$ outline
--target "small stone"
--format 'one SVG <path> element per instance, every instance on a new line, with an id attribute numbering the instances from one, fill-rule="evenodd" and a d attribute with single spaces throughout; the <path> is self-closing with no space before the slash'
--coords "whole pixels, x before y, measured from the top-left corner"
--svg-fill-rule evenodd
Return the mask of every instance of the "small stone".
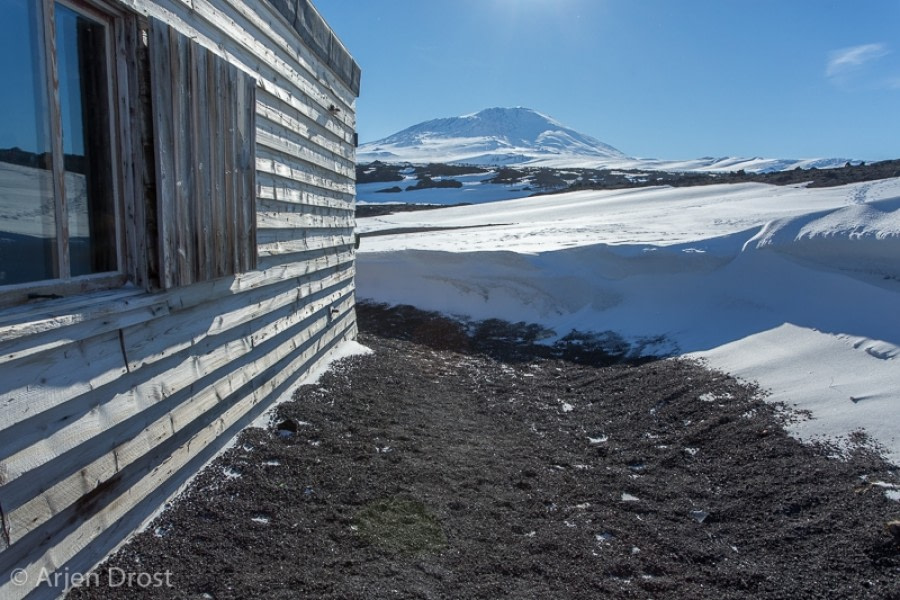
<path id="1" fill-rule="evenodd" d="M 896 543 L 900 544 L 900 520 L 894 520 L 886 523 L 885 529 L 893 538 Z"/>

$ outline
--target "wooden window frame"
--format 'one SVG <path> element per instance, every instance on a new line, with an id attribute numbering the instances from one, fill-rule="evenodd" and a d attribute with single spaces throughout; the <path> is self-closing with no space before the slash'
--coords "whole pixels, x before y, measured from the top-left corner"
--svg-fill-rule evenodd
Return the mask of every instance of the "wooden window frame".
<path id="1" fill-rule="evenodd" d="M 56 226 L 56 256 L 59 273 L 58 278 L 0 286 L 0 307 L 21 304 L 29 301 L 58 298 L 91 291 L 121 287 L 128 279 L 125 239 L 128 234 L 123 218 L 125 211 L 122 158 L 129 151 L 122 146 L 122 114 L 127 114 L 130 107 L 127 94 L 121 94 L 122 78 L 129 74 L 119 66 L 123 52 L 120 32 L 127 15 L 111 4 L 102 0 L 35 0 L 40 2 L 47 101 L 50 114 L 48 119 L 51 142 L 53 190 Z M 58 84 L 58 56 L 55 39 L 56 2 L 103 24 L 105 30 L 108 124 L 113 219 L 115 224 L 115 242 L 116 270 L 75 276 L 70 273 L 69 221 L 65 195 L 61 105 Z"/>
<path id="2" fill-rule="evenodd" d="M 44 30 L 53 32 L 55 2 L 105 23 L 113 206 L 115 225 L 117 270 L 110 272 L 0 286 L 0 307 L 132 285 L 147 291 L 165 290 L 257 269 L 258 250 L 256 241 L 255 118 L 256 79 L 165 23 L 132 12 L 114 0 L 40 0 Z M 192 95 L 204 77 L 215 78 L 215 92 L 229 90 L 208 108 L 220 117 L 219 125 L 227 140 L 225 148 L 211 148 L 218 154 L 212 165 L 225 171 L 220 186 L 205 189 L 206 205 L 199 199 L 204 193 L 184 199 L 175 184 L 177 172 L 196 171 L 204 163 L 197 156 L 196 140 L 176 140 L 165 127 L 168 111 L 177 111 L 167 95 L 179 84 L 170 78 L 179 72 L 176 50 L 192 64 L 205 65 L 198 74 L 181 72 L 181 81 L 190 80 Z M 62 166 L 63 153 L 58 90 L 53 79 L 57 72 L 55 38 L 44 33 L 44 50 L 47 54 L 48 103 L 53 104 L 51 129 L 53 162 Z M 232 210 L 236 221 L 226 219 L 213 228 L 201 222 L 205 210 L 217 214 Z M 215 261 L 203 260 L 186 265 L 180 257 L 185 251 L 203 254 L 204 250 L 215 251 Z M 65 210 L 57 209 L 57 239 L 67 240 L 68 221 Z M 198 107 L 182 123 L 199 133 L 207 124 L 197 120 Z M 54 176 L 54 201 L 59 204 L 62 185 Z M 68 255 L 68 246 L 60 241 L 58 253 Z M 192 226 L 186 229 L 180 219 L 189 216 Z M 178 155 L 178 148 L 188 149 L 189 155 Z M 192 182 L 187 196 L 197 192 Z M 179 165 L 171 165 L 172 153 Z"/>

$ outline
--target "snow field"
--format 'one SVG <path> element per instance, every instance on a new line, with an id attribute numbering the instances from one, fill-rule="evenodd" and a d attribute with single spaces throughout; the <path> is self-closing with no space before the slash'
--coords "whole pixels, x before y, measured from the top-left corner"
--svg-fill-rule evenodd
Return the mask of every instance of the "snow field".
<path id="1" fill-rule="evenodd" d="M 803 439 L 822 437 L 839 442 L 861 429 L 884 450 L 888 459 L 900 465 L 900 284 L 900 179 L 822 189 L 751 184 L 577 192 L 359 220 L 360 231 L 369 232 L 399 228 L 468 227 L 490 223 L 490 227 L 364 237 L 358 258 L 358 297 L 483 318 L 495 317 L 541 323 L 563 336 L 572 329 L 616 332 L 630 342 L 635 353 L 686 355 L 753 382 L 770 392 L 769 398 L 811 413 L 811 418 L 791 424 L 792 432 Z"/>

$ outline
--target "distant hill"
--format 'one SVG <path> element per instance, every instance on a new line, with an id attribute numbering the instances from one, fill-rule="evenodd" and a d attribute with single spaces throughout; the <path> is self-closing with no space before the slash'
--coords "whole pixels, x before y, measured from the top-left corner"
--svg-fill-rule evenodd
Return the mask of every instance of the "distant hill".
<path id="1" fill-rule="evenodd" d="M 429 120 L 412 126 L 385 138 L 360 145 L 357 155 L 359 164 L 372 162 L 425 164 L 430 163 L 463 164 L 489 166 L 522 166 L 563 168 L 630 169 L 673 171 L 731 172 L 743 170 L 749 172 L 772 172 L 803 168 L 835 168 L 852 161 L 842 158 L 782 159 L 775 158 L 707 157 L 684 160 L 674 160 L 631 157 L 610 145 L 568 127 L 553 118 L 529 108 L 491 108 L 467 115 Z"/>

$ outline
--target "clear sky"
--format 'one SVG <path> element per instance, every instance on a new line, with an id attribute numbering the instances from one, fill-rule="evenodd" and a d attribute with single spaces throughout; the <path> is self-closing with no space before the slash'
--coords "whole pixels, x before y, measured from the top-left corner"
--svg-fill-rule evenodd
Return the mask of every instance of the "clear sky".
<path id="1" fill-rule="evenodd" d="M 463 115 L 490 107 L 524 106 L 545 113 L 632 156 L 678 159 L 706 156 L 759 156 L 783 158 L 835 157 L 874 160 L 900 158 L 900 0 L 312 0 L 362 67 L 362 91 L 357 103 L 359 140 L 367 143 L 428 119 Z"/>

